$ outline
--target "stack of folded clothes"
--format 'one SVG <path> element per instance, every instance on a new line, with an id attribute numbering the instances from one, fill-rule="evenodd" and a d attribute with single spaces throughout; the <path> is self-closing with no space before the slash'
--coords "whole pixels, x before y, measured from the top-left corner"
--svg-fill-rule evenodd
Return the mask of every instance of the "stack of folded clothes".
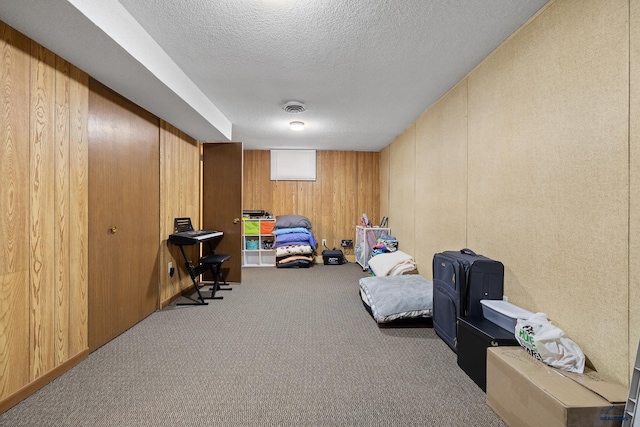
<path id="1" fill-rule="evenodd" d="M 275 241 L 273 245 L 276 251 L 276 266 L 279 268 L 308 268 L 313 264 L 315 257 L 316 241 L 311 231 L 311 222 L 303 215 L 281 215 L 276 217 L 273 233 L 275 237 Z"/>

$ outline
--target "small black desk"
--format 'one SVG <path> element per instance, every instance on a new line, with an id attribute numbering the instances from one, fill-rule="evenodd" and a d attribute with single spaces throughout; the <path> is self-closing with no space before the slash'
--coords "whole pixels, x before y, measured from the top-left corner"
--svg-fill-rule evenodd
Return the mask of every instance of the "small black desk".
<path id="1" fill-rule="evenodd" d="M 486 392 L 486 368 L 487 348 L 498 346 L 520 346 L 513 333 L 503 328 L 484 318 L 476 318 L 464 317 L 458 319 L 457 346 L 457 363 L 467 374 L 482 390 Z"/>

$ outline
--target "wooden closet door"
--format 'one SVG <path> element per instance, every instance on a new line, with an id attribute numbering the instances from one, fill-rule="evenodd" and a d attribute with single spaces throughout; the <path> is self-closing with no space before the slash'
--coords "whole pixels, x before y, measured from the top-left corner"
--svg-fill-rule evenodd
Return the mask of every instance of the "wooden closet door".
<path id="1" fill-rule="evenodd" d="M 98 83 L 92 80 L 90 84 L 89 109 L 89 303 L 88 311 L 89 331 L 89 349 L 93 351 L 137 323 L 159 307 L 158 242 L 159 228 L 159 119 Z"/>
<path id="2" fill-rule="evenodd" d="M 227 281 L 240 283 L 242 279 L 241 261 L 242 253 L 241 231 L 242 223 L 242 173 L 243 162 L 242 143 L 206 143 L 202 145 L 203 150 L 202 173 L 202 228 L 219 230 L 224 232 L 224 236 L 215 246 L 216 253 L 223 253 L 231 255 L 231 259 L 223 264 L 223 274 Z M 205 280 L 210 280 L 205 274 Z"/>

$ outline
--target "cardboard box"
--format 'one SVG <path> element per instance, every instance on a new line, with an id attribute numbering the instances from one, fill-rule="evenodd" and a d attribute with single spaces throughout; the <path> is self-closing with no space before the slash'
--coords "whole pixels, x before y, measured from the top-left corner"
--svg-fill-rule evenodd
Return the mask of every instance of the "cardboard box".
<path id="1" fill-rule="evenodd" d="M 620 426 L 624 415 L 624 407 L 627 396 L 627 389 L 620 384 L 613 383 L 600 376 L 597 372 L 585 368 L 585 374 L 575 374 L 551 367 L 537 360 L 520 347 L 496 347 L 487 349 L 487 365 L 486 402 L 509 426 L 532 426 L 607 427 Z"/>

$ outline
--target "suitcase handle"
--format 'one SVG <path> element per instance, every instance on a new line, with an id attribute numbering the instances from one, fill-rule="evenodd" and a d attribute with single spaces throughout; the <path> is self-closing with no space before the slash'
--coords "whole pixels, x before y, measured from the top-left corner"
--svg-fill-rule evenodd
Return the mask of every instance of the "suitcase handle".
<path id="1" fill-rule="evenodd" d="M 464 248 L 460 250 L 461 253 L 470 255 L 475 256 L 477 256 L 477 254 L 473 251 L 472 250 L 467 248 Z"/>

